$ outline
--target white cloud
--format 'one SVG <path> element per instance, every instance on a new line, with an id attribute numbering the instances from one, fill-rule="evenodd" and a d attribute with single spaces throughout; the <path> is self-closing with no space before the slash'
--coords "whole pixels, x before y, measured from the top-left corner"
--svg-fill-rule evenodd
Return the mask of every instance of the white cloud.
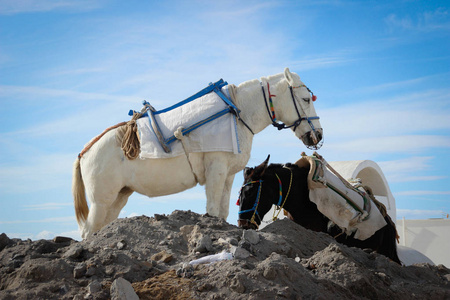
<path id="1" fill-rule="evenodd" d="M 357 88 L 351 91 L 354 92 L 358 92 L 356 93 L 365 92 L 385 92 L 388 90 L 403 88 L 410 86 L 417 86 L 424 83 L 425 81 L 433 78 L 434 77 L 438 77 L 435 75 L 433 76 L 429 76 L 416 78 L 400 81 L 394 82 L 390 82 L 373 86 L 358 88 Z"/>
<path id="2" fill-rule="evenodd" d="M 447 214 L 444 211 L 440 210 L 432 210 L 412 209 L 405 209 L 397 208 L 397 218 L 403 218 L 401 217 L 410 218 L 412 217 L 420 219 L 427 218 L 438 218 L 443 217 Z"/>
<path id="3" fill-rule="evenodd" d="M 20 165 L 10 164 L 3 164 L 0 168 L 0 187 L 4 192 L 11 193 L 25 193 L 55 189 L 63 187 L 67 187 L 70 183 L 70 176 L 72 172 L 72 165 L 75 159 L 75 156 L 71 154 L 58 154 L 53 154 L 40 156 L 36 155 L 32 159 L 23 160 Z M 36 205 L 35 209 L 39 207 Z"/>
<path id="4" fill-rule="evenodd" d="M 43 203 L 28 205 L 23 205 L 22 208 L 23 206 L 22 210 L 26 211 L 45 210 L 57 210 L 65 208 L 67 206 L 71 206 L 74 204 L 72 203 L 62 203 L 51 202 L 47 203 Z"/>
<path id="5" fill-rule="evenodd" d="M 33 236 L 33 235 L 26 237 L 33 240 L 37 240 L 42 239 L 50 240 L 56 237 L 56 236 L 69 237 L 75 240 L 80 241 L 82 240 L 80 232 L 77 230 L 70 231 L 66 232 L 56 233 L 52 231 L 44 230 Z"/>
<path id="6" fill-rule="evenodd" d="M 45 230 L 40 232 L 36 235 L 35 239 L 51 239 L 55 237 L 55 233 Z"/>
<path id="7" fill-rule="evenodd" d="M 77 230 L 72 230 L 74 231 L 62 232 L 54 236 L 58 236 L 69 237 L 75 240 L 80 241 L 82 240 L 80 232 Z"/>
<path id="8" fill-rule="evenodd" d="M 428 175 L 428 171 L 429 173 L 433 168 L 432 162 L 437 158 L 429 156 L 420 157 L 418 156 L 412 156 L 401 159 L 388 161 L 382 161 L 378 163 L 389 182 L 409 182 L 432 181 L 444 179 L 446 178 L 446 176 Z M 400 195 L 398 192 L 396 195 Z"/>
<path id="9" fill-rule="evenodd" d="M 424 190 L 412 190 L 414 191 L 409 191 L 397 192 L 396 195 L 409 196 L 420 196 L 439 195 L 450 195 L 450 191 L 442 191 Z"/>
<path id="10" fill-rule="evenodd" d="M 441 180 L 447 178 L 447 176 L 418 176 L 404 175 L 402 176 L 394 177 L 390 177 L 389 180 L 391 182 L 417 182 L 434 181 Z"/>
<path id="11" fill-rule="evenodd" d="M 145 203 L 149 202 L 156 203 L 167 203 L 175 201 L 188 201 L 201 199 L 205 199 L 205 197 L 204 188 L 200 186 L 196 186 L 196 188 L 192 189 L 188 189 L 189 192 L 183 193 L 182 194 L 178 193 L 164 196 L 156 197 L 149 197 L 140 194 L 134 193 L 132 197 L 136 200 L 137 200 L 141 201 Z"/>
<path id="12" fill-rule="evenodd" d="M 430 156 L 426 156 L 418 157 L 420 156 L 411 157 L 395 160 L 387 161 L 383 161 L 378 163 L 385 173 L 390 173 L 394 172 L 403 173 L 409 173 L 413 172 L 429 170 L 431 167 L 431 162 L 435 157 Z"/>
<path id="13" fill-rule="evenodd" d="M 76 220 L 75 216 L 70 216 L 66 217 L 61 217 L 49 218 L 34 220 L 25 220 L 5 221 L 0 221 L 0 224 L 23 224 L 42 223 L 71 223 L 76 222 Z"/>
<path id="14" fill-rule="evenodd" d="M 329 55 L 325 54 L 325 55 L 306 57 L 302 60 L 295 61 L 291 62 L 291 69 L 298 69 L 303 71 L 331 67 L 351 63 L 357 60 L 354 58 L 350 58 L 348 53 L 337 54 L 336 53 Z"/>
<path id="15" fill-rule="evenodd" d="M 450 30 L 449 12 L 443 8 L 439 8 L 433 11 L 426 11 L 419 14 L 415 18 L 407 15 L 405 16 L 399 16 L 396 14 L 391 14 L 383 20 L 387 24 L 391 31 L 395 31 L 398 29 L 402 31 L 427 32 L 447 30 Z"/>
<path id="16" fill-rule="evenodd" d="M 333 108 L 321 108 L 318 114 L 321 118 L 321 123 L 327 136 L 331 136 L 335 140 L 358 137 L 387 136 L 414 134 L 418 132 L 425 132 L 429 135 L 439 130 L 446 130 L 450 129 L 449 109 L 448 104 L 450 100 L 450 90 L 427 90 L 418 92 L 404 94 L 392 97 L 367 101 L 361 101 L 348 105 L 343 105 Z M 431 106 L 429 99 L 433 99 Z"/>
<path id="17" fill-rule="evenodd" d="M 27 0 L 0 0 L 0 14 L 10 15 L 13 14 L 28 13 L 47 12 L 56 10 L 61 11 L 89 11 L 94 9 L 99 8 L 102 1 L 94 0 Z"/>
<path id="18" fill-rule="evenodd" d="M 401 153 L 417 153 L 432 148 L 450 148 L 450 139 L 445 136 L 415 135 L 405 135 L 403 136 L 385 136 L 379 137 L 357 138 L 350 140 L 345 140 L 338 142 L 327 142 L 327 150 L 334 151 L 338 151 L 342 153 L 376 154 Z"/>
<path id="19" fill-rule="evenodd" d="M 35 86 L 22 86 L 0 85 L 0 96 L 6 100 L 17 101 L 17 100 L 24 101 L 35 101 L 35 99 L 56 99 L 56 100 L 63 99 L 70 102 L 79 101 L 106 101 L 130 102 L 129 97 L 119 96 L 108 94 L 96 93 L 82 92 L 74 90 L 62 89 L 54 89 Z"/>
<path id="20" fill-rule="evenodd" d="M 66 232 L 56 233 L 52 231 L 46 230 L 44 230 L 36 234 L 29 233 L 23 232 L 20 233 L 16 232 L 12 232 L 6 233 L 9 238 L 18 238 L 24 240 L 28 239 L 35 240 L 44 239 L 48 240 L 52 239 L 57 236 L 69 237 L 77 241 L 81 241 L 82 239 L 80 234 L 78 230 L 74 230 Z"/>

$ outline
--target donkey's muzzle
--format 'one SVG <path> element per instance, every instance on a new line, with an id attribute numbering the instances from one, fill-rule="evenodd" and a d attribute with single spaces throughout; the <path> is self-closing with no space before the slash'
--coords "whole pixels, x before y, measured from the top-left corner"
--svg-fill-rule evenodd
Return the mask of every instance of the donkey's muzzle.
<path id="1" fill-rule="evenodd" d="M 248 221 L 250 220 L 240 219 L 238 221 L 238 227 L 245 229 L 251 229 L 256 230 L 257 228 L 258 227 L 254 224 L 250 222 Z"/>

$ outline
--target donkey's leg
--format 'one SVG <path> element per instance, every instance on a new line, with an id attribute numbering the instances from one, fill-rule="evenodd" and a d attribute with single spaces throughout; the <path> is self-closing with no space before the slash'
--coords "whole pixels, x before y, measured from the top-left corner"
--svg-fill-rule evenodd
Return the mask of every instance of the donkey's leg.
<path id="1" fill-rule="evenodd" d="M 234 180 L 235 174 L 231 175 L 229 175 L 226 179 L 220 203 L 220 208 L 219 217 L 226 219 L 227 219 L 229 212 L 230 197 L 232 186 Z"/>
<path id="2" fill-rule="evenodd" d="M 220 203 L 222 199 L 222 194 L 224 190 L 225 182 L 227 178 L 228 173 L 228 169 L 226 159 L 219 154 L 215 153 L 209 153 L 204 157 L 206 181 L 205 184 L 205 189 L 207 200 L 207 208 L 206 206 L 207 213 L 213 216 L 224 217 L 220 215 L 221 209 Z"/>

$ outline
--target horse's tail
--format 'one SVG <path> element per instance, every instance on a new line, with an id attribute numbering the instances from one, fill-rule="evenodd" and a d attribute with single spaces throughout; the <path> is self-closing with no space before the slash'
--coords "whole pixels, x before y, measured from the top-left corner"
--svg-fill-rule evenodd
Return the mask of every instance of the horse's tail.
<path id="1" fill-rule="evenodd" d="M 72 192 L 74 199 L 74 204 L 76 219 L 81 229 L 87 219 L 89 212 L 89 210 L 86 199 L 85 188 L 82 177 L 81 173 L 80 158 L 78 157 L 74 163 L 73 170 L 72 188 Z"/>

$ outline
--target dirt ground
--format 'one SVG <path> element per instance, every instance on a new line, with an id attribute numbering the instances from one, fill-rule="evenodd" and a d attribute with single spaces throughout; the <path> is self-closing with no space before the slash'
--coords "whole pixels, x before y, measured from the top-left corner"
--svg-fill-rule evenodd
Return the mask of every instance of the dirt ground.
<path id="1" fill-rule="evenodd" d="M 0 234 L 0 299 L 116 299 L 112 286 L 119 277 L 129 282 L 140 299 L 409 299 L 450 299 L 450 270 L 441 265 L 435 266 L 424 264 L 401 266 L 376 253 L 348 247 L 337 243 L 328 235 L 307 230 L 287 219 L 276 221 L 260 231 L 243 230 L 220 219 L 187 211 L 175 211 L 169 215 L 143 216 L 116 220 L 86 240 L 79 242 L 63 237 L 38 241 L 11 239 L 4 234 Z M 223 252 L 233 254 L 233 258 L 204 264 L 189 264 L 194 260 Z"/>

